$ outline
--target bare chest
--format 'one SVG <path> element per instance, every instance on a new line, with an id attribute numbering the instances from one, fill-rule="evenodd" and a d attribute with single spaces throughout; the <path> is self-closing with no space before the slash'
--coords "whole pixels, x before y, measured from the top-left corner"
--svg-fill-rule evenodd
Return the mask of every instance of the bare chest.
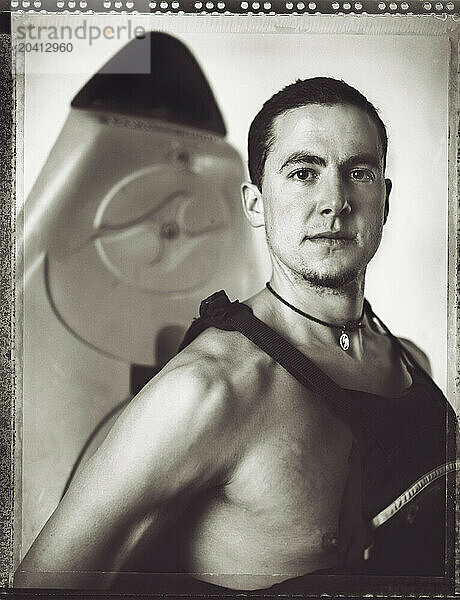
<path id="1" fill-rule="evenodd" d="M 188 563 L 198 570 L 229 568 L 230 572 L 277 573 L 299 574 L 330 566 L 336 561 L 330 541 L 337 536 L 341 502 L 349 470 L 348 459 L 351 447 L 351 434 L 348 428 L 329 413 L 320 400 L 312 396 L 280 367 L 250 421 L 245 427 L 246 441 L 242 448 L 238 463 L 219 493 L 211 495 L 191 513 L 188 532 Z"/>
<path id="2" fill-rule="evenodd" d="M 336 512 L 348 471 L 348 458 L 351 446 L 351 434 L 347 426 L 333 416 L 326 408 L 320 399 L 314 396 L 284 371 L 280 371 L 265 398 L 265 406 L 261 406 L 259 416 L 255 419 L 253 433 L 246 450 L 225 489 L 225 495 L 233 503 L 242 507 L 254 516 L 263 515 L 274 522 L 282 520 L 285 527 L 289 521 L 298 526 L 297 520 L 320 521 L 323 517 L 327 520 Z"/>

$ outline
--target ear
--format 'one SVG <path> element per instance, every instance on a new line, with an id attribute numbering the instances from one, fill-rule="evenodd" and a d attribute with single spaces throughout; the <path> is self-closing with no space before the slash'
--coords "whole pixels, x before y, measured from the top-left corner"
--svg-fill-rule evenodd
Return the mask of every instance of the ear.
<path id="1" fill-rule="evenodd" d="M 392 188 L 392 183 L 390 179 L 385 179 L 385 198 L 384 219 L 384 223 L 386 223 L 388 217 L 389 211 L 389 198 Z"/>
<path id="2" fill-rule="evenodd" d="M 263 205 L 262 194 L 258 187 L 254 183 L 244 182 L 241 189 L 243 209 L 245 214 L 253 228 L 264 226 L 265 222 L 264 215 L 264 209 Z"/>

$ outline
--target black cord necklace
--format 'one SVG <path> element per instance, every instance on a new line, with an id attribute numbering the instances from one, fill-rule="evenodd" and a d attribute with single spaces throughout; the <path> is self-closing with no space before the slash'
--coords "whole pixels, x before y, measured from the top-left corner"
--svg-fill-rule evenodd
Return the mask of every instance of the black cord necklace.
<path id="1" fill-rule="evenodd" d="M 353 332 L 365 327 L 363 320 L 364 318 L 364 306 L 363 308 L 363 312 L 358 320 L 349 320 L 343 325 L 337 325 L 328 323 L 306 313 L 292 305 L 278 294 L 278 293 L 274 291 L 269 282 L 267 282 L 266 287 L 276 298 L 295 312 L 308 319 L 321 325 L 331 328 L 341 330 L 341 334 L 338 341 L 342 350 L 347 351 L 350 346 L 350 340 L 347 332 Z"/>

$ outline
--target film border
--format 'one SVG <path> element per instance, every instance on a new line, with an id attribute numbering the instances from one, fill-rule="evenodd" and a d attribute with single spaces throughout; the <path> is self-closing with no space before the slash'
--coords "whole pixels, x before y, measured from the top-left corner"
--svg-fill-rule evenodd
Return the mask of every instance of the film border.
<path id="1" fill-rule="evenodd" d="M 5 591 L 11 584 L 11 573 L 13 561 L 13 520 L 15 379 L 14 372 L 14 321 L 15 317 L 14 286 L 14 264 L 15 225 L 12 218 L 15 194 L 15 122 L 15 95 L 11 59 L 11 35 L 9 29 L 9 11 L 38 12 L 77 12 L 86 14 L 112 12 L 149 12 L 173 14 L 266 14 L 270 15 L 301 14 L 435 15 L 445 21 L 449 16 L 457 21 L 460 14 L 460 1 L 446 2 L 426 2 L 417 0 L 409 2 L 379 2 L 375 0 L 364 0 L 360 2 L 332 2 L 328 0 L 317 0 L 313 2 L 297 2 L 278 0 L 266 2 L 239 0 L 204 1 L 200 0 L 161 0 L 157 1 L 83 0 L 34 0 L 12 0 L 6 11 L 0 12 L 0 92 L 1 146 L 3 159 L 0 168 L 0 270 L 1 274 L 0 299 L 0 386 L 2 403 L 0 413 L 0 585 Z M 450 130 L 457 133 L 449 139 L 449 231 L 459 231 L 458 198 L 458 176 L 460 153 L 458 142 L 458 35 L 451 35 Z M 450 383 L 457 398 L 460 384 L 459 345 L 459 328 L 457 315 L 460 286 L 458 275 L 460 264 L 457 235 L 449 238 L 449 287 L 448 291 L 449 313 L 450 350 L 456 356 L 450 366 Z M 447 586 L 437 587 L 435 582 L 422 581 L 418 578 L 398 578 L 398 592 L 411 592 L 416 596 L 436 594 L 445 597 L 457 597 L 460 591 L 460 483 L 457 476 L 455 529 L 452 536 L 456 537 L 454 587 Z M 379 595 L 393 596 L 395 582 L 388 578 L 388 582 L 379 588 Z M 343 591 L 344 581 L 337 578 L 337 592 Z"/>
<path id="2" fill-rule="evenodd" d="M 173 14 L 194 13 L 217 14 L 328 14 L 381 15 L 385 14 L 400 15 L 436 15 L 444 18 L 449 15 L 460 15 L 460 0 L 448 0 L 436 1 L 414 0 L 383 1 L 373 0 L 346 1 L 324 0 L 190 0 L 11 0 L 9 7 L 10 11 L 61 12 L 108 12 L 128 11 L 133 13 L 152 11 Z"/>
<path id="3" fill-rule="evenodd" d="M 13 523 L 12 520 L 13 512 L 14 400 L 14 369 L 12 351 L 13 346 L 14 300 L 14 227 L 12 218 L 14 202 L 14 162 L 15 158 L 14 137 L 14 93 L 11 57 L 11 38 L 9 28 L 9 20 L 2 14 L 0 20 L 0 144 L 2 154 L 0 165 L 0 305 L 0 397 L 1 401 L 0 410 L 0 585 L 4 586 L 8 584 L 12 561 Z"/>

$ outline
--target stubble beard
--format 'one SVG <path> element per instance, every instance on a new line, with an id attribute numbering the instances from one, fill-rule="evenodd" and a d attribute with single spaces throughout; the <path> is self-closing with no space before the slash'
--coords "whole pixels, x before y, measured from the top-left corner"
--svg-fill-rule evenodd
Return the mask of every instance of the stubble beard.
<path id="1" fill-rule="evenodd" d="M 357 269 L 351 269 L 333 274 L 314 272 L 316 271 L 304 270 L 297 274 L 298 278 L 307 283 L 318 291 L 337 293 L 347 291 L 351 288 L 355 288 L 357 285 L 360 286 L 359 281 L 364 278 L 359 276 L 365 272 Z"/>
<path id="2" fill-rule="evenodd" d="M 273 260 L 279 264 L 283 270 L 289 270 L 292 278 L 303 284 L 307 284 L 317 292 L 323 294 L 342 295 L 340 294 L 353 295 L 359 291 L 363 291 L 367 265 L 370 259 L 376 253 L 374 252 L 368 261 L 359 261 L 363 264 L 356 264 L 352 267 L 341 270 L 334 273 L 321 272 L 320 270 L 315 270 L 305 263 L 297 266 L 290 260 L 284 261 L 276 250 L 270 238 L 266 233 L 265 238 Z"/>
<path id="3" fill-rule="evenodd" d="M 355 294 L 358 290 L 363 290 L 367 264 L 361 265 L 356 265 L 352 268 L 346 269 L 333 273 L 326 273 L 311 269 L 306 265 L 298 265 L 297 268 L 281 259 L 274 249 L 268 238 L 267 241 L 272 256 L 282 269 L 290 271 L 291 277 L 302 284 L 307 284 L 317 292 L 321 294 L 328 294 L 337 295 L 342 294 L 351 295 Z"/>

